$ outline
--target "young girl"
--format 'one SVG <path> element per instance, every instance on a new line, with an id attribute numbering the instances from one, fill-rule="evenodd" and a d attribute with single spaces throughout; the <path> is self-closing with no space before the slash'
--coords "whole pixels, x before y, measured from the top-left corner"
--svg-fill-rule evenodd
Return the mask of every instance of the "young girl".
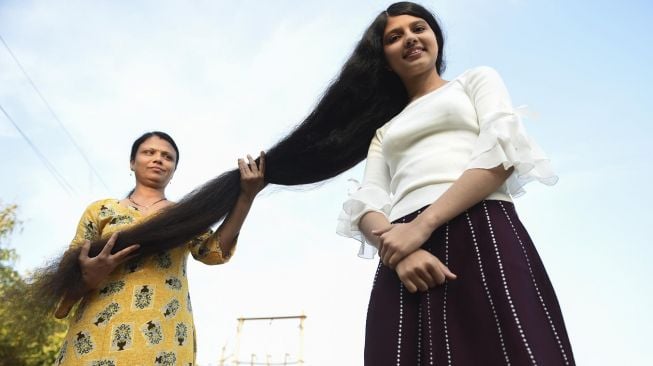
<path id="1" fill-rule="evenodd" d="M 147 132 L 133 143 L 130 156 L 130 167 L 135 177 L 135 187 L 125 199 L 103 199 L 89 205 L 82 216 L 71 246 L 81 249 L 79 257 L 84 291 L 83 300 L 70 320 L 68 332 L 55 365 L 129 366 L 134 365 L 187 365 L 195 363 L 195 332 L 186 274 L 186 263 L 189 252 L 197 260 L 210 265 L 226 263 L 233 253 L 237 237 L 255 196 L 262 188 L 264 167 L 239 161 L 241 176 L 241 192 L 237 202 L 230 214 L 215 233 L 207 233 L 181 246 L 146 257 L 133 258 L 132 254 L 138 249 L 138 245 L 132 245 L 114 254 L 110 254 L 120 231 L 145 220 L 174 204 L 166 199 L 165 190 L 176 169 L 179 159 L 179 150 L 171 137 L 163 132 Z M 106 247 L 96 256 L 88 257 L 90 241 L 109 237 Z M 66 316 L 77 299 L 68 297 L 59 306 L 55 314 L 59 318 Z"/>
<path id="2" fill-rule="evenodd" d="M 409 101 L 401 112 L 378 129 L 370 144 L 363 183 L 345 204 L 338 228 L 340 234 L 366 240 L 360 255 L 371 257 L 378 248 L 381 259 L 375 278 L 368 311 L 365 353 L 365 365 L 571 365 L 574 361 L 558 303 L 541 261 L 512 204 L 511 195 L 521 194 L 523 184 L 533 179 L 551 185 L 557 180 L 541 150 L 525 133 L 498 72 L 488 67 L 476 67 L 449 81 L 441 78 L 443 37 L 435 18 L 422 7 L 409 3 L 399 3 L 391 6 L 374 21 L 367 34 L 380 40 L 387 71 L 400 79 Z"/>

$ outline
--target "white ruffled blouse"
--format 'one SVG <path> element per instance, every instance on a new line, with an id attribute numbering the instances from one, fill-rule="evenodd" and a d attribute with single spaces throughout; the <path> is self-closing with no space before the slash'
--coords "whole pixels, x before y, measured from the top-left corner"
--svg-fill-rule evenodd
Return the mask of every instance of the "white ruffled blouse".
<path id="1" fill-rule="evenodd" d="M 372 258 L 376 252 L 375 248 L 367 243 L 358 227 L 360 219 L 368 212 L 380 212 L 393 221 L 432 203 L 454 183 L 465 170 L 475 168 L 489 169 L 502 165 L 506 170 L 514 166 L 514 171 L 507 181 L 487 198 L 508 201 L 524 193 L 523 186 L 530 181 L 537 180 L 550 186 L 558 180 L 541 148 L 526 133 L 521 121 L 521 111 L 512 107 L 510 97 L 499 74 L 493 68 L 482 66 L 467 71 L 441 87 L 411 102 L 403 111 L 377 130 L 369 148 L 363 181 L 344 204 L 338 221 L 337 234 L 361 240 L 360 257 Z"/>

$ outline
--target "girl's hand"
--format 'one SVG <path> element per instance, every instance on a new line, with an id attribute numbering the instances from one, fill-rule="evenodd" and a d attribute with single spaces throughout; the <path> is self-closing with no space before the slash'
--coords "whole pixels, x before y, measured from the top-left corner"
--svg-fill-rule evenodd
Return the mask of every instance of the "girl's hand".
<path id="1" fill-rule="evenodd" d="M 407 256 L 397 264 L 396 271 L 401 281 L 409 292 L 414 293 L 417 291 L 428 291 L 428 289 L 442 284 L 447 280 L 454 280 L 458 277 L 453 273 L 436 257 L 424 249 L 420 249 Z"/>
<path id="2" fill-rule="evenodd" d="M 114 254 L 111 253 L 118 235 L 117 231 L 109 239 L 100 253 L 94 257 L 89 257 L 90 241 L 86 240 L 80 251 L 79 258 L 83 281 L 87 290 L 93 290 L 99 288 L 103 281 L 121 264 L 135 256 L 133 254 L 140 246 L 136 244 L 127 247 Z"/>
<path id="3" fill-rule="evenodd" d="M 409 223 L 401 224 L 394 224 L 382 230 L 374 230 L 371 232 L 379 237 L 379 254 L 384 264 L 394 269 L 397 264 L 408 255 L 419 249 L 422 245 L 432 234 L 432 230 L 424 225 L 417 218 Z"/>
<path id="4" fill-rule="evenodd" d="M 261 151 L 258 165 L 252 157 L 248 154 L 247 156 L 249 163 L 245 163 L 244 159 L 238 159 L 238 164 L 240 171 L 240 177 L 241 195 L 250 200 L 253 200 L 258 193 L 265 187 L 264 176 L 265 178 L 265 155 L 263 151 Z"/>

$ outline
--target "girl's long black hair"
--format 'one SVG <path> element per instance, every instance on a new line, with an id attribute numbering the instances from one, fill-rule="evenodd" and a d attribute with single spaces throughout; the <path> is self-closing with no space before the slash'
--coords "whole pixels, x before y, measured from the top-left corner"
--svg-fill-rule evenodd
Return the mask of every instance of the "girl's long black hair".
<path id="1" fill-rule="evenodd" d="M 400 2 L 391 5 L 377 16 L 365 32 L 338 75 L 327 89 L 312 112 L 288 135 L 267 151 L 265 183 L 288 186 L 315 183 L 334 177 L 351 168 L 364 159 L 375 131 L 400 112 L 408 104 L 408 96 L 400 78 L 387 67 L 384 54 L 383 36 L 388 16 L 411 15 L 425 20 L 435 33 L 440 51 L 436 60 L 436 70 L 441 75 L 445 68 L 443 60 L 444 38 L 438 22 L 430 12 L 418 4 L 407 2 Z M 149 220 L 120 233 L 113 252 L 135 243 L 140 243 L 139 254 L 144 256 L 182 245 L 225 217 L 234 205 L 240 191 L 239 170 L 231 170 L 220 175 L 191 192 L 180 201 Z M 46 308 L 53 308 L 65 294 L 82 295 L 84 290 L 78 258 L 79 252 L 79 248 L 69 250 L 56 261 L 36 273 L 34 280 L 36 294 Z M 100 252 L 107 240 L 99 240 L 92 243 L 89 255 L 94 256 Z"/>

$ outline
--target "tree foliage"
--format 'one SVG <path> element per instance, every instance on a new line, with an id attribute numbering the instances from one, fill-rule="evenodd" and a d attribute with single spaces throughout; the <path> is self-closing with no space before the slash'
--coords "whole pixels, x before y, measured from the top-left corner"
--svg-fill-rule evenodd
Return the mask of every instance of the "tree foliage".
<path id="1" fill-rule="evenodd" d="M 49 365 L 53 364 L 59 348 L 65 335 L 66 324 L 51 317 L 45 318 L 33 315 L 47 313 L 36 309 L 38 302 L 34 301 L 31 295 L 25 277 L 15 270 L 15 263 L 17 256 L 15 249 L 11 248 L 8 241 L 13 232 L 20 229 L 22 224 L 17 218 L 17 205 L 3 205 L 0 201 L 0 299 L 3 303 L 0 307 L 0 365 L 24 366 Z M 5 301 L 7 294 L 11 294 L 12 301 Z"/>

